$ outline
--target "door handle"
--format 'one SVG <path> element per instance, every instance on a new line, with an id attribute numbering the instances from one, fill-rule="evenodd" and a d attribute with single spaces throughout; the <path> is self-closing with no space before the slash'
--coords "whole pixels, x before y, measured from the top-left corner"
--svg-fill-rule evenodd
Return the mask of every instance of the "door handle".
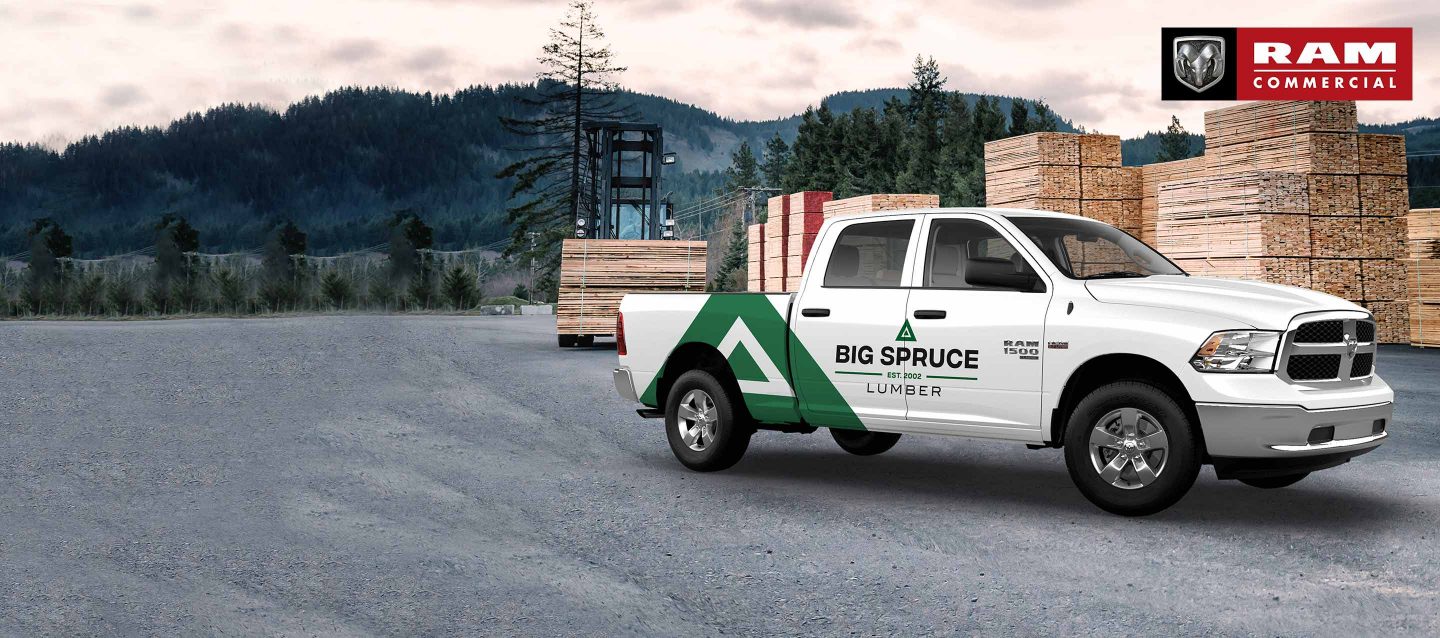
<path id="1" fill-rule="evenodd" d="M 919 319 L 943 319 L 947 316 L 947 312 L 944 310 L 915 310 L 913 314 L 914 318 Z"/>
<path id="2" fill-rule="evenodd" d="M 808 308 L 802 309 L 801 313 L 803 317 L 828 317 L 830 314 L 830 310 L 825 308 Z"/>

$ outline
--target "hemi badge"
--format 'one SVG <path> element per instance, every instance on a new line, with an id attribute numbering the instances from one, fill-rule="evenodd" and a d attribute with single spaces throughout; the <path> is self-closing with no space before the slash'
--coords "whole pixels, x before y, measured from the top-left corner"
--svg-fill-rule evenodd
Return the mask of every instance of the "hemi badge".
<path id="1" fill-rule="evenodd" d="M 1051 341 L 1047 343 L 1047 348 L 1050 349 L 1064 350 L 1069 348 L 1069 343 L 1061 341 Z"/>

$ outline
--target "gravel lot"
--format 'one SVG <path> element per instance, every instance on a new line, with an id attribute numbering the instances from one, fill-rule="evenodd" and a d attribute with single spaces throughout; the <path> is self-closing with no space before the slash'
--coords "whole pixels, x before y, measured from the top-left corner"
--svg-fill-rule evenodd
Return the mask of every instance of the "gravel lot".
<path id="1" fill-rule="evenodd" d="M 992 633 L 999 634 L 1440 634 L 1440 352 L 1387 346 L 1378 369 L 1400 393 L 1391 441 L 1376 452 L 1277 492 L 1216 480 L 1208 468 L 1188 497 L 1169 511 L 1144 519 L 1115 518 L 1091 506 L 1071 485 L 1058 451 L 939 437 L 907 437 L 885 456 L 862 458 L 843 454 L 826 435 L 758 434 L 746 458 L 730 472 L 691 474 L 671 458 L 659 422 L 639 419 L 610 385 L 613 349 L 557 350 L 551 317 L 348 317 L 107 323 L 0 323 L 0 632 L 11 634 L 269 634 L 700 635 Z"/>

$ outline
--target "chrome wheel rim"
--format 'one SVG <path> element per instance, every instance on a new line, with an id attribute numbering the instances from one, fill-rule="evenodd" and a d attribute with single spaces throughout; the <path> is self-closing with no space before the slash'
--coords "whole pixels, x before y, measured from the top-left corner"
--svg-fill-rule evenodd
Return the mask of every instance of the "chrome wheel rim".
<path id="1" fill-rule="evenodd" d="M 1101 417 L 1092 428 L 1089 439 L 1089 450 L 1093 468 L 1105 482 L 1122 489 L 1140 489 L 1153 483 L 1162 473 L 1168 460 L 1168 435 L 1159 420 L 1144 410 L 1127 407 L 1114 410 Z"/>
<path id="2" fill-rule="evenodd" d="M 696 389 L 688 392 L 682 397 L 678 409 L 677 428 L 682 441 L 692 451 L 704 451 L 712 444 L 718 425 L 718 413 L 712 398 L 705 390 Z"/>

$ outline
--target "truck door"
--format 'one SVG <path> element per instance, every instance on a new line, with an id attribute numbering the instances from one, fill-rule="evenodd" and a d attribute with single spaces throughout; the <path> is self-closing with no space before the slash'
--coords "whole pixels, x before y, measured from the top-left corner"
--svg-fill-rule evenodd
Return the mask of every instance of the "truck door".
<path id="1" fill-rule="evenodd" d="M 907 417 L 910 429 L 1036 441 L 1040 440 L 1042 360 L 1044 356 L 1044 321 L 1051 296 L 1049 284 L 1007 231 L 980 215 L 928 215 L 923 230 L 923 252 L 916 261 L 907 313 L 919 352 L 911 355 L 909 372 L 930 388 L 909 396 Z"/>
<path id="2" fill-rule="evenodd" d="M 909 275 L 921 219 L 920 215 L 898 215 L 877 220 L 873 218 L 833 224 L 815 248 L 820 259 L 806 275 L 792 311 L 791 365 L 803 416 L 812 424 L 832 427 L 903 428 L 907 407 L 902 385 L 904 364 L 882 354 L 883 347 L 896 345 L 902 331 L 909 289 L 903 285 Z"/>

